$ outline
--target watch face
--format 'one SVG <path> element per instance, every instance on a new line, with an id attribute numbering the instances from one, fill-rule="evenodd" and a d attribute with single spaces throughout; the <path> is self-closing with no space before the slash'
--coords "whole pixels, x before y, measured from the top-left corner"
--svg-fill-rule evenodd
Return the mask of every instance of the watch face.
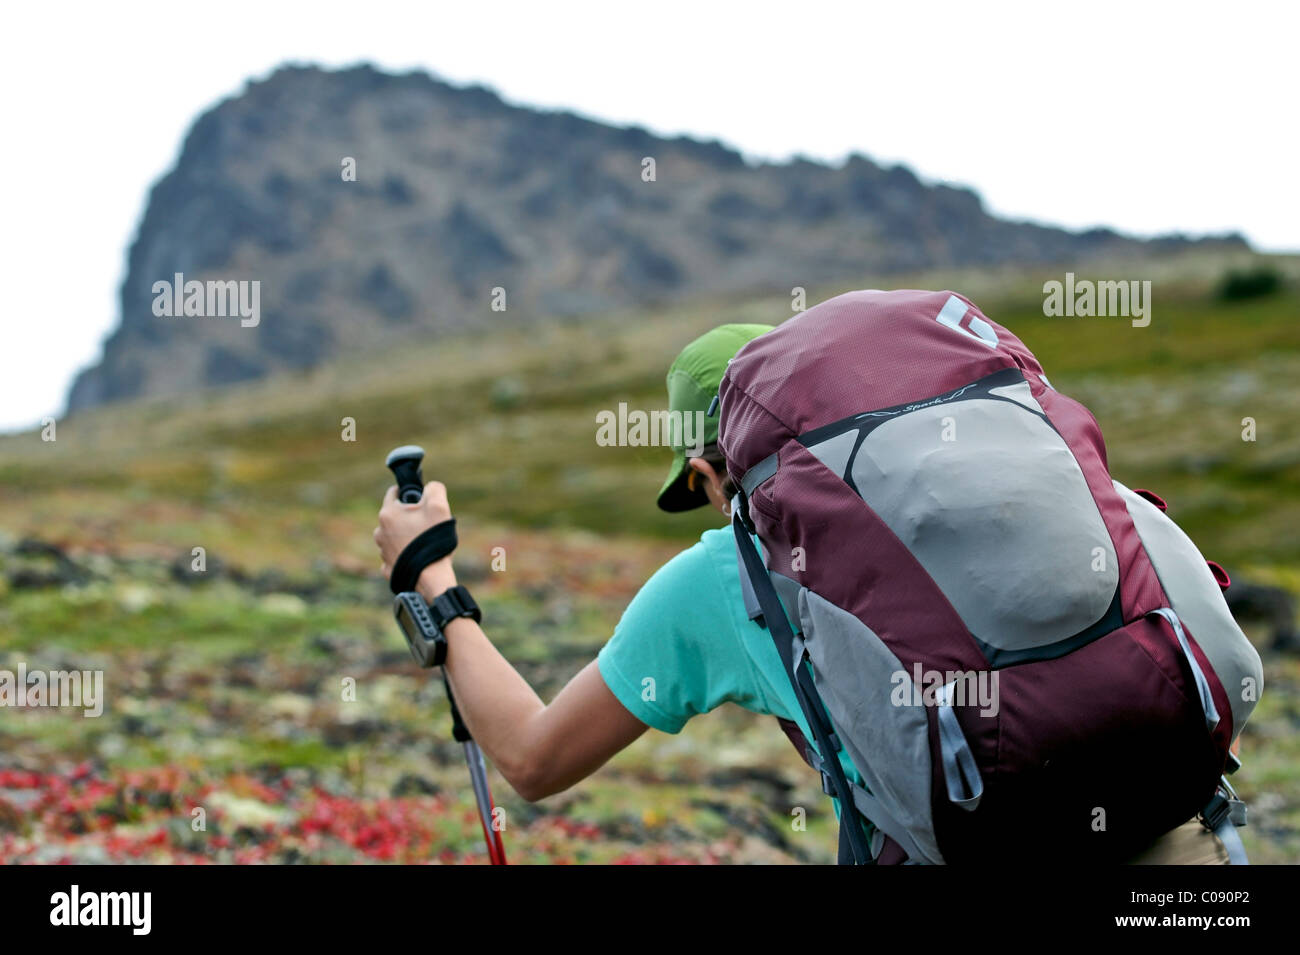
<path id="1" fill-rule="evenodd" d="M 397 602 L 396 613 L 397 620 L 407 639 L 409 648 L 419 663 L 424 664 L 412 638 L 419 639 L 420 633 L 419 625 L 413 617 L 411 609 L 404 599 Z"/>
<path id="2" fill-rule="evenodd" d="M 441 640 L 441 635 L 433 628 L 431 619 L 427 618 L 427 610 L 423 622 L 418 617 L 420 611 L 411 606 L 412 595 L 402 594 L 395 601 L 395 616 L 406 638 L 413 657 L 421 667 L 429 667 L 437 665 Z"/>

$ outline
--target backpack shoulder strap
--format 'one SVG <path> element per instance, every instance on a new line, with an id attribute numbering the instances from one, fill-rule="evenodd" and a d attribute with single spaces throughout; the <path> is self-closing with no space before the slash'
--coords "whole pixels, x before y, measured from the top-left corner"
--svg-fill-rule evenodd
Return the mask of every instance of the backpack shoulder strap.
<path id="1" fill-rule="evenodd" d="M 740 494 L 733 503 L 733 527 L 744 570 L 742 578 L 748 577 L 767 626 L 820 752 L 834 755 L 839 748 L 808 671 L 803 665 L 803 653 L 796 659 L 794 646 L 795 636 L 770 578 L 746 527 L 747 507 L 744 496 Z M 873 860 L 865 833 L 858 820 L 852 790 L 839 760 L 832 755 L 822 762 L 823 789 L 840 801 L 840 860 L 854 864 L 871 864 Z"/>

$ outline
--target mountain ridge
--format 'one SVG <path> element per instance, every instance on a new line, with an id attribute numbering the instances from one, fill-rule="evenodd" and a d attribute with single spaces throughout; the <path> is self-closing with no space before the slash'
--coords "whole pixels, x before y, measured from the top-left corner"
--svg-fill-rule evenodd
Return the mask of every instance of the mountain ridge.
<path id="1" fill-rule="evenodd" d="M 1205 244 L 1247 248 L 1241 236 L 1133 238 L 1107 229 L 1072 231 L 991 216 L 973 189 L 924 182 L 903 165 L 883 166 L 858 153 L 837 166 L 804 159 L 752 163 L 718 140 L 658 136 L 638 126 L 614 126 L 570 112 L 513 105 L 483 86 L 456 86 L 419 71 L 388 73 L 365 64 L 333 71 L 302 64 L 282 67 L 203 112 L 189 129 L 173 167 L 153 186 L 128 255 L 117 326 L 104 343 L 102 358 L 78 375 L 67 396 L 68 413 L 139 396 L 176 394 L 197 386 L 231 385 L 284 370 L 310 368 L 340 355 L 391 347 L 409 337 L 523 324 L 544 316 L 581 316 L 623 308 L 666 304 L 700 296 L 750 294 L 924 268 L 1084 262 L 1120 256 L 1145 257 Z M 162 318 L 154 312 L 155 284 L 179 273 L 192 280 L 259 282 L 262 312 L 255 327 L 227 318 Z M 654 180 L 642 178 L 646 156 L 654 158 Z M 344 178 L 347 160 L 354 161 L 355 181 Z"/>

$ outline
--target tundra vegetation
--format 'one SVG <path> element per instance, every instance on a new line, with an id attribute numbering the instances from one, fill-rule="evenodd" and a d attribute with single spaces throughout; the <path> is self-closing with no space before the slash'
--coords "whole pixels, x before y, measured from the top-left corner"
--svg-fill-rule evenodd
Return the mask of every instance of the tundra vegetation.
<path id="1" fill-rule="evenodd" d="M 789 298 L 717 299 L 651 312 L 625 312 L 452 338 L 216 390 L 96 408 L 59 421 L 54 442 L 36 430 L 0 439 L 0 670 L 103 671 L 103 715 L 50 707 L 0 710 L 0 861 L 483 861 L 475 810 L 439 680 L 415 668 L 393 622 L 369 532 L 389 476 L 381 464 L 388 448 L 413 441 L 430 450 L 424 474 L 447 482 L 462 538 L 455 565 L 484 608 L 486 630 L 545 698 L 595 655 L 631 596 L 655 568 L 719 519 L 713 512 L 665 516 L 653 504 L 668 458 L 660 446 L 601 446 L 592 423 L 603 408 L 663 408 L 665 368 L 684 342 L 719 322 L 777 322 L 789 313 Z M 1259 295 L 1224 294 L 1227 270 L 1253 264 L 1195 257 L 1145 265 L 1089 266 L 1088 275 L 1151 279 L 1150 323 L 1044 315 L 1042 289 L 1057 270 L 919 274 L 808 290 L 810 303 L 857 285 L 960 289 L 1034 348 L 1056 388 L 1085 402 L 1100 420 L 1115 477 L 1164 496 L 1176 521 L 1236 578 L 1300 592 L 1300 304 L 1294 259 L 1272 262 L 1283 278 Z M 835 848 L 833 813 L 818 784 L 772 721 L 727 706 L 672 736 L 650 732 L 587 782 L 534 806 L 519 800 L 494 773 L 512 862 L 688 862 L 831 861 Z M 1300 862 L 1300 658 L 1270 649 L 1264 624 L 1242 621 L 1264 655 L 1266 691 L 1244 735 L 1238 787 L 1252 807 L 1246 845 L 1257 862 Z"/>

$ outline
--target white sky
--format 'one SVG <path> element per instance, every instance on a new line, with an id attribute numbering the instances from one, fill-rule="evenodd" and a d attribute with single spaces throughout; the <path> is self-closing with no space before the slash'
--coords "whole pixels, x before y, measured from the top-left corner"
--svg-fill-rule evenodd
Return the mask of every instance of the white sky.
<path id="1" fill-rule="evenodd" d="M 569 108 L 594 118 L 723 140 L 751 157 L 783 159 L 797 153 L 832 161 L 858 150 L 879 161 L 904 161 L 925 178 L 971 184 L 996 213 L 1079 227 L 1102 224 L 1139 234 L 1238 230 L 1265 250 L 1299 250 L 1296 35 L 1300 6 L 1292 2 L 1176 3 L 1111 2 L 1059 3 L 755 2 L 542 3 L 432 2 L 281 3 L 212 3 L 10 4 L 0 45 L 0 130 L 3 134 L 3 333 L 0 339 L 0 429 L 29 425 L 61 409 L 73 372 L 94 359 L 117 318 L 117 286 L 149 186 L 171 166 L 188 126 L 200 112 L 288 59 L 341 66 L 364 60 L 395 70 L 421 66 L 452 82 L 483 82 L 514 103 Z"/>

